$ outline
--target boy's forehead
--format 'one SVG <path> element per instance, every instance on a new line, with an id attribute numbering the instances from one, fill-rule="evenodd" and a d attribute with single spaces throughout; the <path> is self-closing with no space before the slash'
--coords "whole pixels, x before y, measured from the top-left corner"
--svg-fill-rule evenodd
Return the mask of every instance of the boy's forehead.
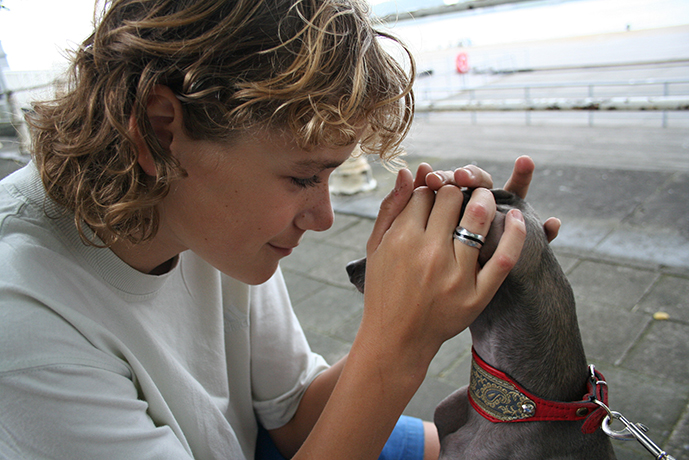
<path id="1" fill-rule="evenodd" d="M 315 158 L 311 159 L 302 159 L 295 162 L 294 164 L 298 169 L 309 170 L 309 171 L 318 170 L 334 169 L 341 165 L 346 159 Z"/>
<path id="2" fill-rule="evenodd" d="M 277 129 L 261 129 L 246 132 L 240 137 L 245 145 L 249 145 L 251 150 L 259 151 L 295 171 L 300 172 L 314 174 L 321 171 L 336 168 L 350 157 L 358 142 L 353 142 L 349 145 L 337 146 L 323 146 L 325 145 L 303 147 L 289 130 Z"/>

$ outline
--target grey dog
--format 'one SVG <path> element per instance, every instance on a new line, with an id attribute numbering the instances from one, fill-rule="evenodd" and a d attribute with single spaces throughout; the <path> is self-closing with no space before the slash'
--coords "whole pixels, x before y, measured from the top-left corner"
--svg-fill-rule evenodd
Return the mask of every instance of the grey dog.
<path id="1" fill-rule="evenodd" d="M 583 460 L 616 459 L 610 440 L 600 428 L 603 409 L 592 400 L 608 394 L 601 375 L 588 368 L 578 325 L 573 291 L 548 243 L 542 224 L 531 206 L 515 195 L 502 190 L 493 190 L 498 210 L 479 255 L 479 262 L 482 266 L 494 253 L 503 231 L 505 214 L 513 207 L 522 210 L 528 233 L 520 258 L 488 306 L 470 327 L 475 357 L 472 366 L 471 384 L 454 392 L 437 406 L 434 417 L 441 441 L 441 459 L 533 459 Z M 347 269 L 352 283 L 363 293 L 365 274 L 365 258 L 348 264 Z M 487 363 L 504 375 L 507 382 L 484 372 L 478 362 Z M 548 415 L 559 411 L 572 416 L 566 419 Z M 471 194 L 465 192 L 464 207 Z"/>

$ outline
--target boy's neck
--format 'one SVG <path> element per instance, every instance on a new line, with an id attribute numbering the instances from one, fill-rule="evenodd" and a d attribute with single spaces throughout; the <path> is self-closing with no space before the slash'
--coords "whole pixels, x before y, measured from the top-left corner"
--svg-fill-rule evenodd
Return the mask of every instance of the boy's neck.
<path id="1" fill-rule="evenodd" d="M 135 244 L 125 240 L 119 240 L 113 243 L 110 248 L 120 259 L 133 268 L 145 274 L 160 275 L 167 273 L 173 268 L 179 254 L 184 248 L 177 248 L 175 244 L 169 244 L 163 241 L 162 237 L 159 233 L 152 240 Z"/>

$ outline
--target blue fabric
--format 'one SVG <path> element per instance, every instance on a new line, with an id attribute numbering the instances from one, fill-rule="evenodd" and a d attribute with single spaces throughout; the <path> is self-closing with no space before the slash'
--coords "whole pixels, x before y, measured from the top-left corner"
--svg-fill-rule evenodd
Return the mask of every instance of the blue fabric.
<path id="1" fill-rule="evenodd" d="M 397 423 L 378 460 L 422 460 L 424 451 L 424 435 L 423 422 L 419 419 L 406 416 L 402 416 Z M 280 454 L 271 439 L 267 431 L 260 426 L 257 443 L 255 460 L 286 460 Z"/>
<path id="2" fill-rule="evenodd" d="M 268 433 L 263 427 L 259 425 L 259 430 L 255 454 L 255 460 L 285 460 L 285 458 L 280 454 Z"/>
<path id="3" fill-rule="evenodd" d="M 384 447 L 378 460 L 422 460 L 424 455 L 424 432 L 423 423 L 420 419 L 402 415 L 397 423 L 390 437 Z"/>

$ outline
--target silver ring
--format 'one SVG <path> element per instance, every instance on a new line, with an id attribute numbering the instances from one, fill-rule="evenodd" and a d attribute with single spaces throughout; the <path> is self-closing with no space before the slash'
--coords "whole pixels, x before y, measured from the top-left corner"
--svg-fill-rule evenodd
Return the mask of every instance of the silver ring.
<path id="1" fill-rule="evenodd" d="M 464 244 L 473 248 L 476 248 L 480 250 L 482 248 L 483 244 L 477 241 L 473 240 L 470 239 L 464 236 L 459 234 L 455 231 L 453 235 L 453 238 L 458 241 Z"/>
<path id="2" fill-rule="evenodd" d="M 478 245 L 473 245 L 469 244 L 470 246 L 475 247 L 481 248 L 485 242 L 485 237 L 479 234 L 474 233 L 469 231 L 462 226 L 458 226 L 453 233 L 453 237 L 462 241 L 462 242 L 469 241 L 476 243 Z"/>

